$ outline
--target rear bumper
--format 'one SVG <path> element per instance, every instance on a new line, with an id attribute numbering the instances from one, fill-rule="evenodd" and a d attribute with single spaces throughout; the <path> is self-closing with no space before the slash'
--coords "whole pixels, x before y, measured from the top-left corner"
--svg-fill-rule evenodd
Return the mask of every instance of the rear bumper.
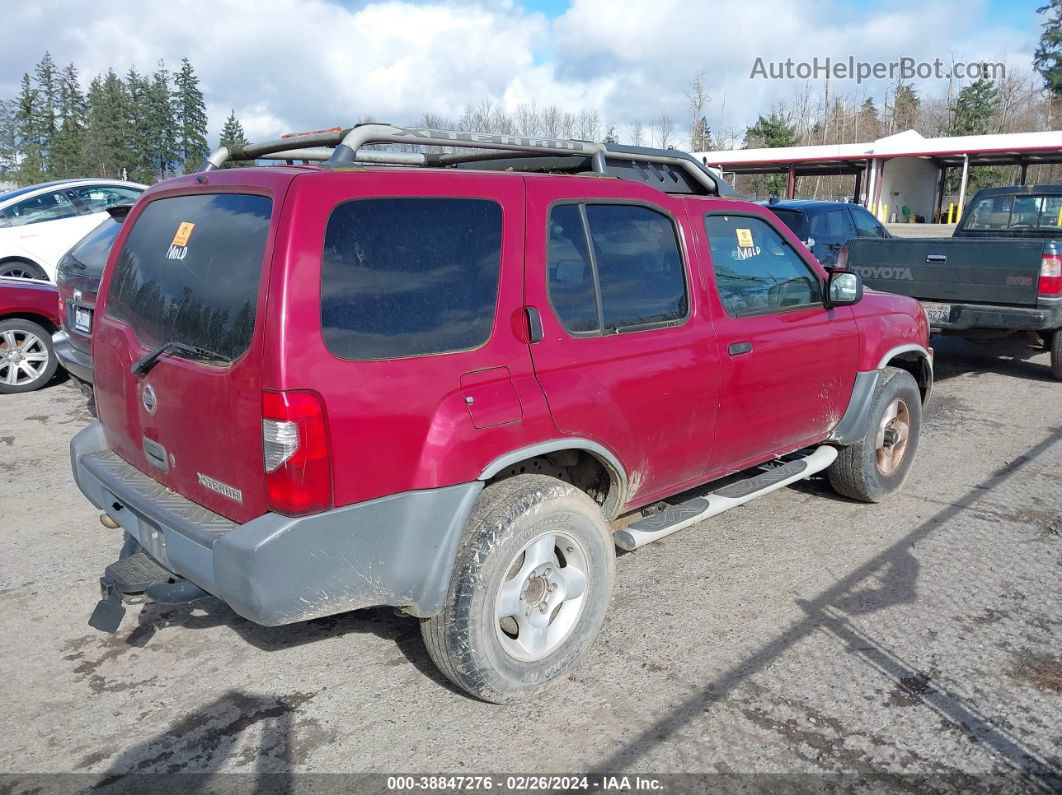
<path id="1" fill-rule="evenodd" d="M 172 492 L 121 459 L 106 447 L 102 428 L 97 421 L 81 431 L 71 442 L 72 468 L 78 487 L 92 503 L 107 513 L 160 564 L 228 604 L 236 613 L 262 625 L 281 625 L 374 605 L 398 606 L 417 616 L 435 615 L 443 605 L 463 527 L 483 484 L 478 481 L 444 488 L 401 493 L 306 517 L 294 518 L 269 513 L 240 526 Z"/>
<path id="2" fill-rule="evenodd" d="M 951 303 L 951 314 L 948 322 L 933 322 L 932 328 L 944 331 L 959 331 L 973 329 L 1000 329 L 1037 331 L 1062 327 L 1062 303 L 1029 307 L 981 304 L 961 304 Z"/>
<path id="3" fill-rule="evenodd" d="M 61 366 L 78 379 L 89 384 L 93 384 L 92 358 L 90 354 L 84 353 L 73 345 L 66 331 L 60 330 L 53 334 L 52 341 L 54 350 Z"/>

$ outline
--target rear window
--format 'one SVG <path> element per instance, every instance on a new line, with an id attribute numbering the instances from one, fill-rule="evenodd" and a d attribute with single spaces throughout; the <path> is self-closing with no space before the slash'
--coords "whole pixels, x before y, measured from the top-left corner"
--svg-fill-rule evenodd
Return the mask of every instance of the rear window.
<path id="1" fill-rule="evenodd" d="M 129 323 L 143 344 L 155 347 L 172 341 L 200 347 L 234 360 L 247 350 L 253 333 L 263 257 L 273 202 L 267 197 L 237 194 L 209 194 L 158 199 L 145 206 L 128 236 L 117 261 L 108 292 L 107 311 L 110 316 Z"/>
<path id="2" fill-rule="evenodd" d="M 321 280 L 321 313 L 323 337 L 331 353 L 350 360 L 377 360 L 445 353 L 476 348 L 487 342 L 493 326 L 501 256 L 502 215 L 500 206 L 493 200 L 454 198 L 384 198 L 354 200 L 338 205 L 330 216 L 326 231 Z"/>
<path id="3" fill-rule="evenodd" d="M 1019 232 L 1033 230 L 1058 230 L 1062 225 L 1062 196 L 1010 195 L 999 195 L 982 198 L 975 204 L 969 218 L 963 227 L 967 230 L 1003 232 Z"/>
<path id="4" fill-rule="evenodd" d="M 101 275 L 111 248 L 121 228 L 122 218 L 107 217 L 103 222 L 76 244 L 60 261 L 58 269 L 60 280 L 68 273 L 99 278 Z"/>

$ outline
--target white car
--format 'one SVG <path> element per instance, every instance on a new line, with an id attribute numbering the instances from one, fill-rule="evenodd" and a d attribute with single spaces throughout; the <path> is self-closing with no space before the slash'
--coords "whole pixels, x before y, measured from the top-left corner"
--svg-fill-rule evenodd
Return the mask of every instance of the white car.
<path id="1" fill-rule="evenodd" d="M 58 261 L 78 241 L 108 217 L 106 211 L 112 205 L 133 203 L 148 186 L 120 180 L 83 178 L 55 181 L 18 189 L 0 195 L 0 276 L 42 279 L 54 282 Z"/>

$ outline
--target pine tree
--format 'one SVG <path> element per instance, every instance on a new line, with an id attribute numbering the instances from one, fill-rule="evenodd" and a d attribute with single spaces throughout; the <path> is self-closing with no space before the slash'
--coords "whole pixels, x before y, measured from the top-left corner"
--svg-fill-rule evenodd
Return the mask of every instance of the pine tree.
<path id="1" fill-rule="evenodd" d="M 147 125 L 155 175 L 160 180 L 176 174 L 177 166 L 177 130 L 170 90 L 170 77 L 163 61 L 159 60 L 157 71 L 153 74 L 147 98 Z"/>
<path id="2" fill-rule="evenodd" d="M 127 99 L 126 108 L 128 129 L 126 166 L 129 180 L 141 182 L 151 182 L 155 174 L 154 160 L 151 146 L 149 122 L 149 103 L 150 83 L 145 77 L 140 75 L 134 67 L 130 67 L 125 77 L 125 86 Z"/>
<path id="3" fill-rule="evenodd" d="M 94 176 L 120 178 L 128 166 L 127 143 L 129 139 L 128 100 L 125 84 L 110 68 L 104 76 L 95 78 L 90 85 L 88 96 L 87 154 Z"/>
<path id="4" fill-rule="evenodd" d="M 892 118 L 892 132 L 900 132 L 915 128 L 917 121 L 920 104 L 920 100 L 916 92 L 911 86 L 904 84 L 897 85 L 894 100 Z"/>
<path id="5" fill-rule="evenodd" d="M 202 92 L 199 87 L 199 81 L 189 60 L 184 57 L 180 69 L 174 77 L 174 102 L 177 127 L 178 155 L 183 164 L 183 169 L 186 173 L 198 169 L 203 161 L 209 153 L 206 139 L 207 121 L 205 105 Z"/>
<path id="6" fill-rule="evenodd" d="M 230 149 L 247 145 L 248 141 L 241 124 L 237 118 L 233 108 L 225 122 L 220 135 L 220 145 Z M 230 160 L 225 164 L 225 168 L 234 167 L 245 167 L 254 165 L 254 161 L 239 160 L 235 161 Z"/>
<path id="7" fill-rule="evenodd" d="M 858 112 L 856 123 L 856 135 L 858 141 L 873 141 L 881 137 L 882 133 L 881 121 L 874 101 L 869 98 L 864 101 Z"/>
<path id="8" fill-rule="evenodd" d="M 0 104 L 0 179 L 7 180 L 15 178 L 20 151 L 16 119 L 18 105 L 15 100 L 2 100 Z"/>
<path id="9" fill-rule="evenodd" d="M 972 135 L 987 134 L 990 130 L 990 123 L 997 110 L 999 95 L 998 89 L 991 80 L 981 78 L 961 89 L 956 102 L 950 131 L 950 135 Z"/>
<path id="10" fill-rule="evenodd" d="M 42 172 L 44 176 L 54 176 L 54 171 L 51 165 L 51 151 L 58 128 L 58 120 L 60 109 L 59 73 L 49 52 L 46 51 L 40 62 L 36 65 L 34 75 L 38 97 L 36 126 L 42 158 Z"/>
<path id="11" fill-rule="evenodd" d="M 16 101 L 15 118 L 15 130 L 18 142 L 20 160 L 16 178 L 20 184 L 26 185 L 44 181 L 46 173 L 40 126 L 40 94 L 33 85 L 29 74 L 24 73 L 21 80 L 19 96 Z"/>
<path id="12" fill-rule="evenodd" d="M 746 129 L 745 140 L 745 148 L 764 147 L 772 148 L 792 146 L 798 143 L 796 128 L 778 113 L 773 113 L 767 117 L 760 115 L 756 123 Z"/>
<path id="13" fill-rule="evenodd" d="M 1050 0 L 1050 3 L 1037 9 L 1037 14 L 1048 14 L 1047 21 L 1042 24 L 1043 30 L 1033 61 L 1034 68 L 1043 80 L 1045 89 L 1055 98 L 1062 98 L 1062 0 Z"/>
<path id="14" fill-rule="evenodd" d="M 51 170 L 53 175 L 61 178 L 83 176 L 89 172 L 85 157 L 85 131 L 87 111 L 86 100 L 81 90 L 77 69 L 72 62 L 63 70 L 59 79 L 59 121 L 51 152 Z"/>

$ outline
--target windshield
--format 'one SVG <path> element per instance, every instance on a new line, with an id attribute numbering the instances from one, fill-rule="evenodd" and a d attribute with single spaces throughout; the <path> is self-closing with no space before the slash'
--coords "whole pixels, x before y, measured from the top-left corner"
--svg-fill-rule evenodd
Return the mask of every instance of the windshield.
<path id="1" fill-rule="evenodd" d="M 1018 232 L 1032 230 L 1062 230 L 1062 196 L 999 195 L 983 198 L 977 202 L 964 226 L 965 230 L 1003 232 Z"/>
<path id="2" fill-rule="evenodd" d="M 208 194 L 160 199 L 150 203 L 137 218 L 117 260 L 108 292 L 107 314 L 130 324 L 142 343 L 153 348 L 171 341 L 201 348 L 232 360 L 246 352 L 253 334 L 264 250 L 273 204 L 267 197 L 237 194 Z"/>

